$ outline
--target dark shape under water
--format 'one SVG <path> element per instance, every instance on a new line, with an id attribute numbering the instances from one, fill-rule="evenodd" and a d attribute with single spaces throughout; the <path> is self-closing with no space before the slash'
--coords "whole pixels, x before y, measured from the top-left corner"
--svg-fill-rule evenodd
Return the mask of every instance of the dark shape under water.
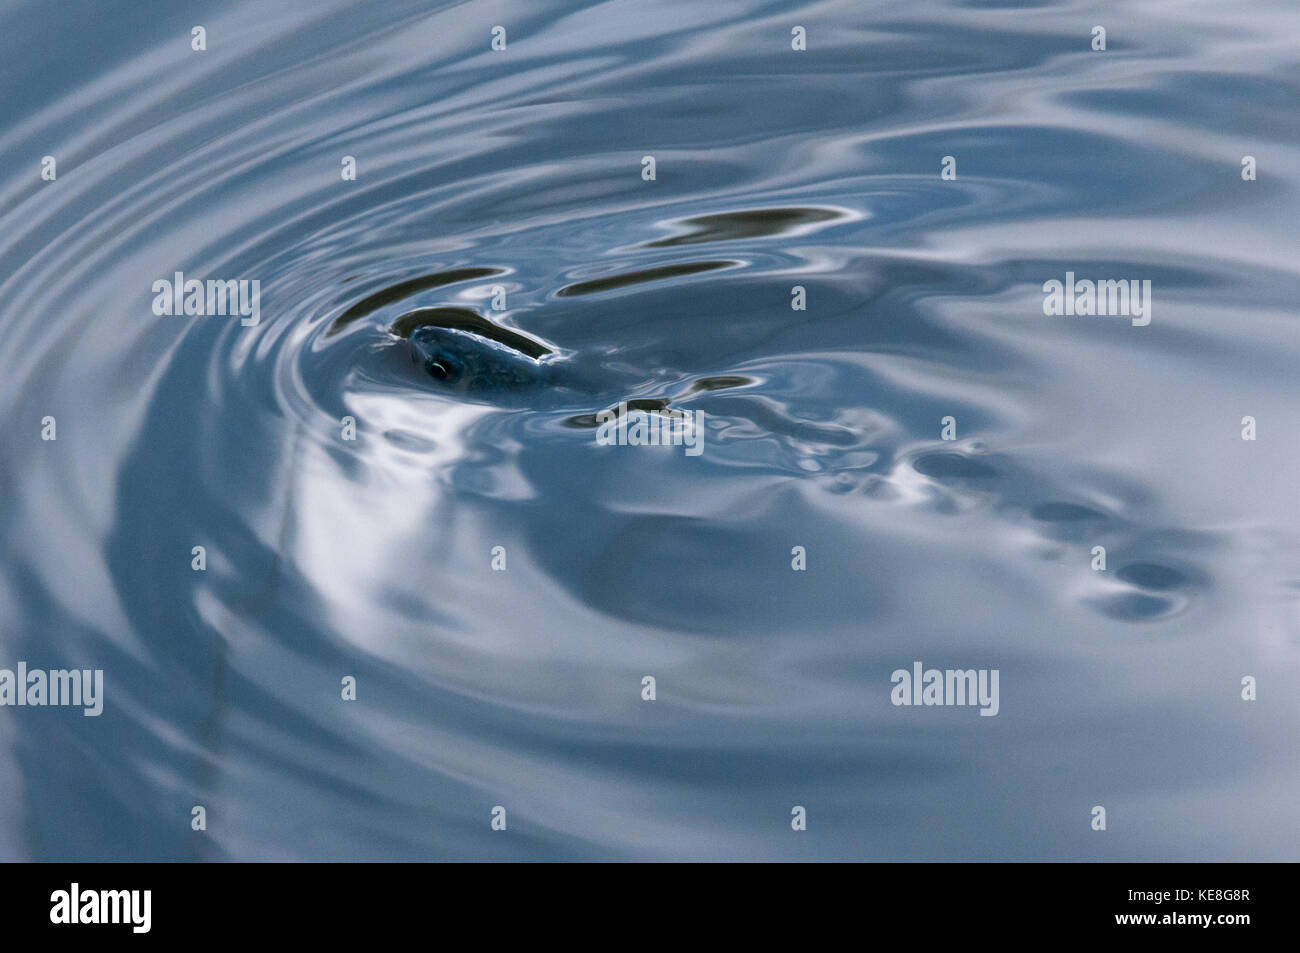
<path id="1" fill-rule="evenodd" d="M 755 379 L 738 375 L 716 375 L 698 379 L 691 387 L 691 391 L 715 391 L 748 386 L 756 383 Z"/>
<path id="2" fill-rule="evenodd" d="M 1171 614 L 1178 608 L 1178 604 L 1172 599 L 1145 593 L 1132 592 L 1119 595 L 1105 601 L 1101 605 L 1102 611 L 1110 617 L 1121 621 L 1134 622 L 1145 622 L 1156 621 Z"/>
<path id="3" fill-rule="evenodd" d="M 740 262 L 729 260 L 701 261 L 666 265 L 608 276 L 567 285 L 556 292 L 557 296 L 564 297 L 582 295 L 617 289 L 626 286 L 678 277 L 737 266 Z"/>
<path id="4" fill-rule="evenodd" d="M 1174 568 L 1154 563 L 1139 563 L 1127 564 L 1118 570 L 1117 578 L 1147 590 L 1163 590 L 1178 587 L 1187 581 L 1187 575 Z"/>
<path id="5" fill-rule="evenodd" d="M 574 415 L 563 421 L 565 426 L 580 429 L 586 429 L 599 427 L 601 423 L 601 415 L 607 413 L 612 414 L 616 418 L 627 412 L 661 413 L 667 410 L 671 402 L 669 398 L 633 398 L 622 402 L 617 406 L 607 408 L 599 414 L 593 413 Z"/>
<path id="6" fill-rule="evenodd" d="M 983 462 L 958 453 L 946 452 L 933 452 L 917 458 L 913 465 L 915 470 L 923 475 L 939 479 L 947 478 L 966 479 L 986 479 L 1000 476 L 997 470 Z"/>
<path id="7" fill-rule="evenodd" d="M 840 220 L 849 217 L 837 209 L 813 207 L 783 207 L 752 209 L 703 215 L 683 219 L 673 224 L 686 229 L 683 233 L 645 243 L 642 248 L 669 247 L 720 241 L 767 237 L 790 234 L 808 226 Z"/>
<path id="8" fill-rule="evenodd" d="M 413 278 L 384 288 L 372 294 L 353 305 L 333 321 L 326 334 L 334 335 L 351 323 L 372 313 L 382 307 L 417 293 L 453 283 L 504 274 L 501 269 L 489 267 L 467 267 Z"/>
<path id="9" fill-rule="evenodd" d="M 1066 523 L 1090 520 L 1106 520 L 1105 514 L 1091 508 L 1081 505 L 1063 502 L 1045 502 L 1034 507 L 1030 514 L 1036 519 L 1045 522 Z"/>

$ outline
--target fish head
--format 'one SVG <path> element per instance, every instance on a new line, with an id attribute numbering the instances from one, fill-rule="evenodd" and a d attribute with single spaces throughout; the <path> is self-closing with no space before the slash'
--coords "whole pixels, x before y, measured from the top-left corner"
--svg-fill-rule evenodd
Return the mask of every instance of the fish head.
<path id="1" fill-rule="evenodd" d="M 465 387 L 477 371 L 472 365 L 471 357 L 473 352 L 467 347 L 467 342 L 457 339 L 465 337 L 463 333 L 436 327 L 423 327 L 412 333 L 410 339 L 413 357 L 434 378 L 453 388 Z"/>
<path id="2" fill-rule="evenodd" d="M 454 391 L 495 393 L 539 386 L 549 379 L 543 366 L 536 360 L 504 343 L 465 329 L 434 326 L 424 326 L 411 331 L 409 341 L 413 358 L 433 378 L 445 387 Z"/>

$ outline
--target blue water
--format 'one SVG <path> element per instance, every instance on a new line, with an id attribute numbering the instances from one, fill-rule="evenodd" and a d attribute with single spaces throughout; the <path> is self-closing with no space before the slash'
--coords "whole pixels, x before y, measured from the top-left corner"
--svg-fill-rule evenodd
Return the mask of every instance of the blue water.
<path id="1" fill-rule="evenodd" d="M 104 709 L 0 707 L 0 857 L 7 859 L 431 859 L 1296 860 L 1300 841 L 1300 425 L 1297 223 L 1300 218 L 1300 7 L 1278 2 L 604 2 L 19 3 L 0 9 L 0 413 L 0 667 L 103 669 Z M 544 367 L 458 390 L 424 372 L 393 327 L 419 309 L 459 309 L 539 343 Z M 914 664 L 1000 672 L 1000 711 L 892 704 L 891 673 Z M 593 416 L 619 403 L 704 412 L 703 449 L 599 445 Z M 154 314 L 154 281 L 186 277 L 260 281 L 260 320 Z M 1151 317 L 1044 315 L 1044 282 L 1149 279 Z"/>

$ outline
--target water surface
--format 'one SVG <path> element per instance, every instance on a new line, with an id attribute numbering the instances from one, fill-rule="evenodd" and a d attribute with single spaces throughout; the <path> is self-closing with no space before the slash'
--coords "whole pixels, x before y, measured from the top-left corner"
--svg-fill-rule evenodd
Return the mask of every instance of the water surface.
<path id="1" fill-rule="evenodd" d="M 47 4 L 21 0 L 0 12 L 5 114 L 0 140 L 0 666 L 103 668 L 106 711 L 0 708 L 0 855 L 7 859 L 880 859 L 1296 860 L 1300 557 L 1296 220 L 1300 217 L 1300 17 L 1293 3 L 675 2 Z M 450 391 L 410 359 L 408 335 L 432 315 L 531 340 L 572 386 Z M 1000 709 L 894 707 L 889 675 L 919 660 L 934 667 L 1000 670 Z M 1153 282 L 1152 319 L 1044 316 L 1042 284 L 1066 275 Z M 598 446 L 596 414 L 619 404 L 704 412 L 705 449 Z M 180 272 L 195 278 L 260 280 L 261 319 L 154 315 L 152 282 Z M 1094 804 L 1108 808 L 1107 832 L 1089 829 Z M 207 807 L 207 832 L 191 831 L 192 806 Z M 1259 679 L 1258 701 L 1240 699 L 1244 675 Z M 808 830 L 791 830 L 792 806 L 807 807 Z M 40 180 L 43 155 L 57 158 L 57 180 Z"/>

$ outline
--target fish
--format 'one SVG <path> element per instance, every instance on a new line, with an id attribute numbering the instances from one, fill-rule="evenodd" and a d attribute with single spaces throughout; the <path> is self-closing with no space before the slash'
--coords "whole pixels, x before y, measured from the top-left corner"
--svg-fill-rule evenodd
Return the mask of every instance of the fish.
<path id="1" fill-rule="evenodd" d="M 408 338 L 412 359 L 445 388 L 459 393 L 515 391 L 551 385 L 554 368 L 500 342 L 471 331 L 433 326 L 425 326 L 414 330 Z"/>
<path id="2" fill-rule="evenodd" d="M 417 309 L 400 316 L 390 329 L 390 334 L 406 342 L 412 360 L 445 389 L 462 394 L 494 394 L 560 388 L 571 384 L 554 349 L 531 337 L 501 326 L 468 309 L 441 307 Z"/>
<path id="3" fill-rule="evenodd" d="M 602 366 L 601 385 L 591 375 L 590 363 L 583 365 L 541 341 L 495 323 L 474 311 L 453 307 L 419 308 L 400 316 L 388 332 L 406 346 L 411 360 L 441 388 L 470 400 L 504 405 L 521 402 L 537 408 L 552 407 L 573 401 L 602 400 L 607 408 L 617 398 L 619 410 L 664 413 L 675 398 L 667 397 L 626 397 L 626 389 L 644 387 L 645 378 L 626 370 L 621 373 Z M 698 378 L 682 397 L 698 392 L 744 387 L 757 383 L 751 378 L 736 374 Z M 567 418 L 566 426 L 589 428 L 598 427 L 598 413 L 585 413 Z"/>

